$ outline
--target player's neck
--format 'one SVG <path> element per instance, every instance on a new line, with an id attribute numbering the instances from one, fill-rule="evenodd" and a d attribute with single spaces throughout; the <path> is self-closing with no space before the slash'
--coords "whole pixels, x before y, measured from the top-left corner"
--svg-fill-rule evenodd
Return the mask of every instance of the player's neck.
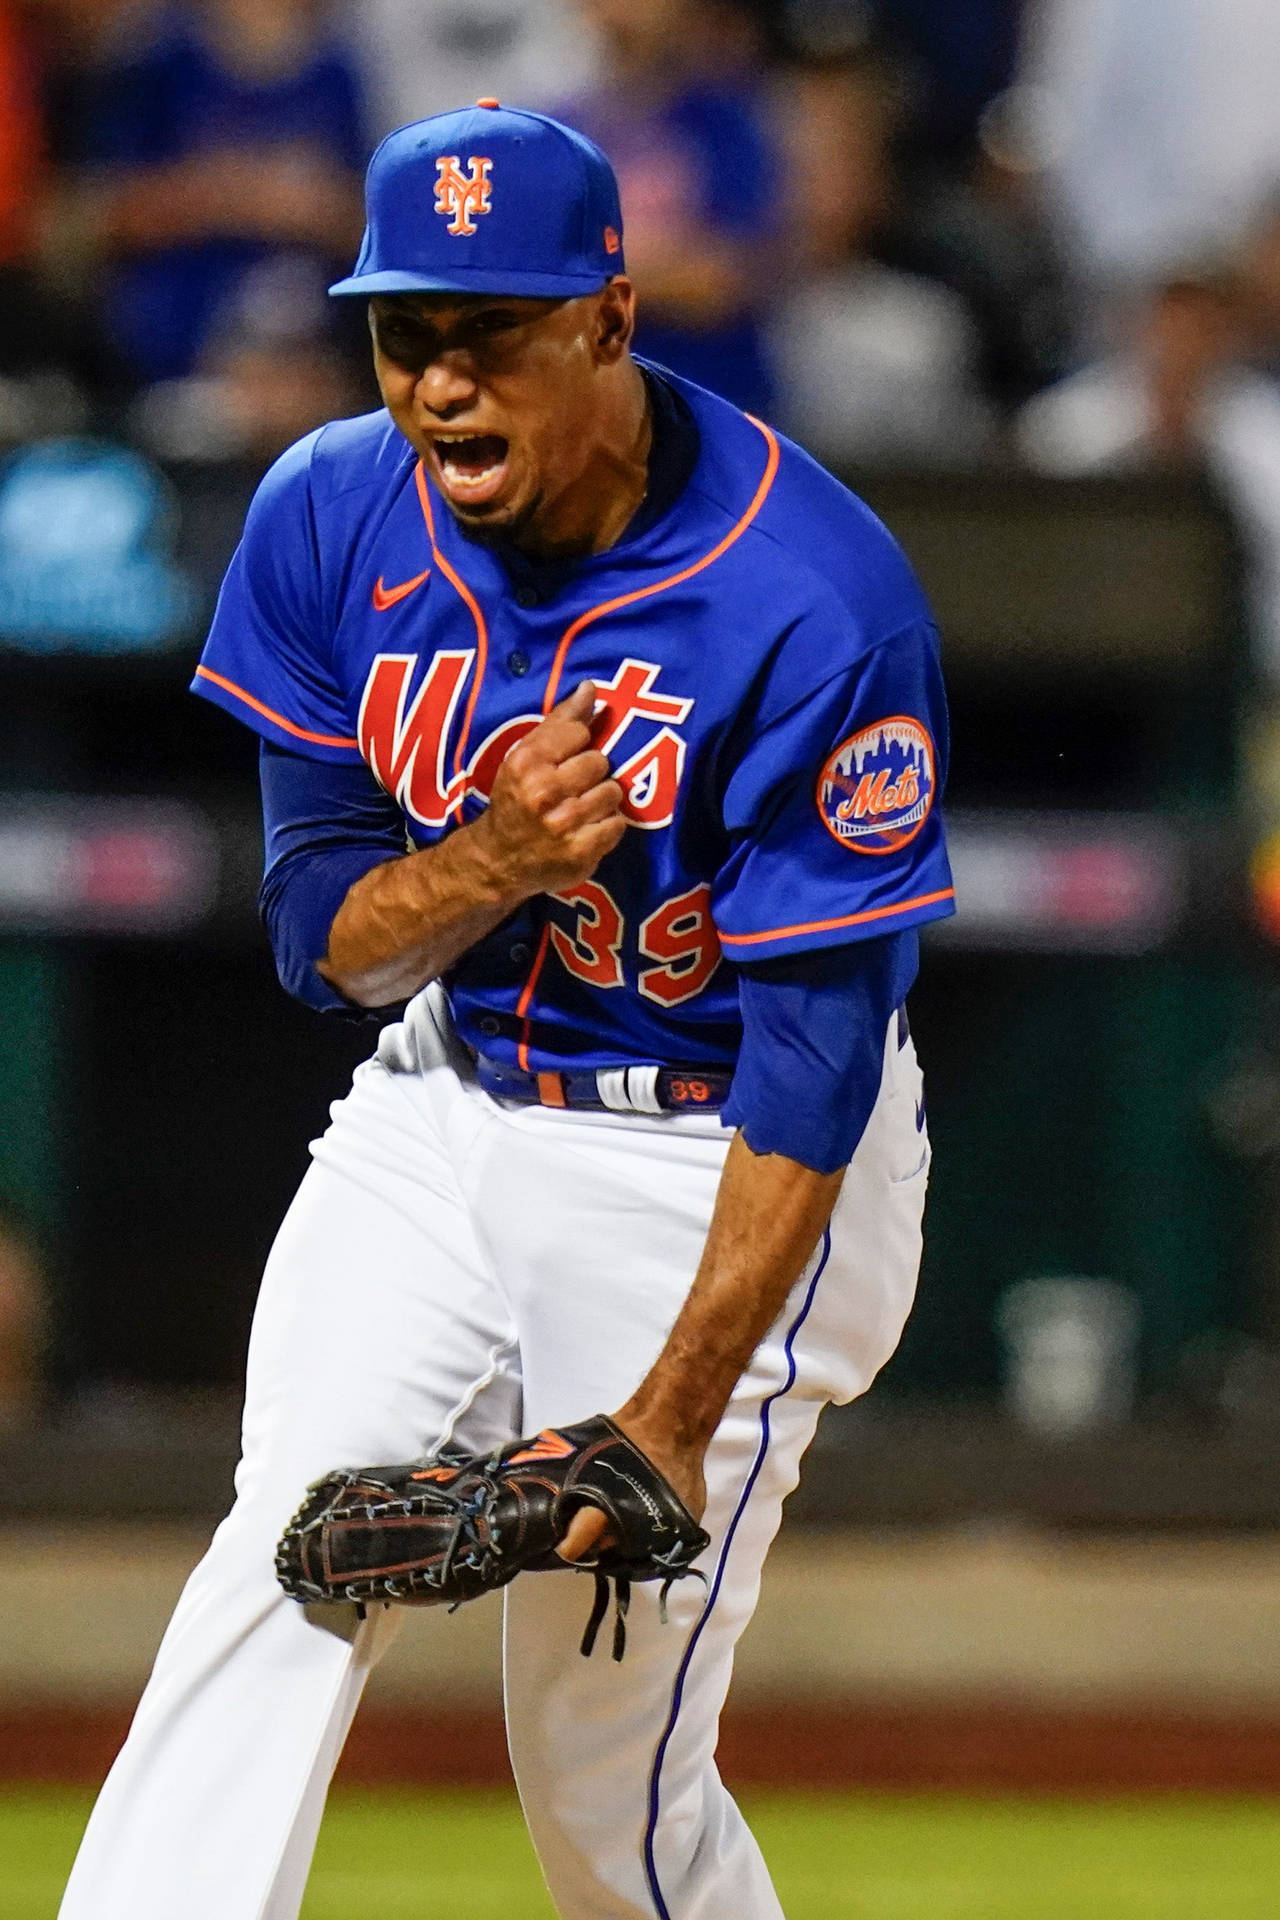
<path id="1" fill-rule="evenodd" d="M 606 389 L 598 421 L 596 442 L 586 466 L 562 493 L 540 505 L 527 524 L 512 535 L 511 543 L 530 559 L 544 561 L 570 559 L 604 552 L 619 541 L 644 499 L 648 484 L 653 425 L 648 391 L 639 367 L 628 358 L 614 370 L 617 376 Z"/>

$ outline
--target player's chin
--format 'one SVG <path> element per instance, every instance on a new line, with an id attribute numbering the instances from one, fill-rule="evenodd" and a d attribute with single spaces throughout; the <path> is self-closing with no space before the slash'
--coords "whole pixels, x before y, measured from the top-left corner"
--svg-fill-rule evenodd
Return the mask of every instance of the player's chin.
<path id="1" fill-rule="evenodd" d="M 536 488 L 518 483 L 513 479 L 512 484 L 488 499 L 479 501 L 456 497 L 442 488 L 447 503 L 457 523 L 464 532 L 477 539 L 509 540 L 527 525 L 540 503 L 540 493 Z"/>

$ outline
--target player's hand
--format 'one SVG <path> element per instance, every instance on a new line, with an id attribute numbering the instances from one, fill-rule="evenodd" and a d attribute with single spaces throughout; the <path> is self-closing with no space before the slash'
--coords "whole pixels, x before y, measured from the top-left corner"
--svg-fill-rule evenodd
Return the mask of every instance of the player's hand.
<path id="1" fill-rule="evenodd" d="M 538 892 L 556 892 L 587 879 L 625 833 L 622 789 L 612 777 L 606 756 L 591 745 L 590 723 L 597 694 L 593 683 L 585 680 L 510 752 L 497 774 L 488 811 L 471 828 L 492 868 L 499 893 L 516 903 Z"/>
<path id="2" fill-rule="evenodd" d="M 641 1418 L 629 1416 L 625 1410 L 612 1416 L 614 1422 L 662 1473 L 695 1520 L 701 1520 L 706 1504 L 703 1447 L 674 1446 L 669 1435 L 655 1428 L 651 1431 Z M 556 1550 L 560 1558 L 570 1562 L 589 1559 L 612 1544 L 608 1518 L 598 1507 L 582 1506 L 575 1512 L 565 1535 Z"/>

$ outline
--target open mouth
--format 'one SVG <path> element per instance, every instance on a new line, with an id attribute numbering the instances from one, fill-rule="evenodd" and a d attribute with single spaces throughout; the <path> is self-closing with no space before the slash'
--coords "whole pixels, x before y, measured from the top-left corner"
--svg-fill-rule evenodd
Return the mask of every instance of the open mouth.
<path id="1" fill-rule="evenodd" d="M 501 487 L 506 474 L 509 443 L 504 436 L 436 433 L 431 439 L 443 487 L 449 499 L 461 505 L 481 504 L 492 499 Z"/>

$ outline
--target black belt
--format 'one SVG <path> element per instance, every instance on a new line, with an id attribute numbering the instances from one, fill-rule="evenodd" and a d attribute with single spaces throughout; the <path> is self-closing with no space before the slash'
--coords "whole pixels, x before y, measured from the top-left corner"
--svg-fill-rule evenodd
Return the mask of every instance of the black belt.
<path id="1" fill-rule="evenodd" d="M 732 1077 L 731 1070 L 697 1067 L 673 1067 L 650 1065 L 565 1071 L 528 1072 L 478 1056 L 475 1063 L 478 1081 L 485 1091 L 499 1098 L 574 1110 L 640 1113 L 689 1112 L 717 1112 L 727 1100 Z"/>

